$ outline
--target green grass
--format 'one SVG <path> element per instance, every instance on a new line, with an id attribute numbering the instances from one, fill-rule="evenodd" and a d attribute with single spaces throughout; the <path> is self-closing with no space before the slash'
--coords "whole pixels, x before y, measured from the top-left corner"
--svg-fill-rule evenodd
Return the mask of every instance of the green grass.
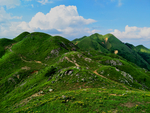
<path id="1" fill-rule="evenodd" d="M 134 51 L 129 49 L 131 45 L 126 46 L 122 44 L 117 38 L 110 34 L 104 35 L 94 34 L 88 37 L 83 37 L 79 39 L 74 40 L 73 43 L 66 39 L 62 37 L 58 36 L 52 36 L 44 33 L 36 32 L 32 33 L 24 32 L 12 40 L 5 40 L 2 46 L 5 48 L 5 51 L 0 59 L 0 113 L 8 113 L 49 112 L 60 112 L 85 113 L 89 112 L 94 113 L 101 112 L 106 113 L 125 112 L 135 112 L 139 113 L 144 112 L 149 112 L 150 91 L 150 73 L 148 70 L 141 68 L 121 55 L 120 54 L 114 55 L 116 54 L 111 53 L 115 48 L 123 47 L 122 51 L 126 51 L 126 47 L 128 48 L 127 51 L 133 52 Z M 78 43 L 85 47 L 80 49 Z M 81 44 L 82 40 L 89 43 L 83 43 L 86 45 Z M 121 45 L 115 45 L 114 42 L 119 42 L 117 43 Z M 105 42 L 106 38 L 108 38 L 108 42 Z M 77 46 L 73 45 L 78 42 Z M 53 91 L 48 91 L 51 89 Z"/>
<path id="2" fill-rule="evenodd" d="M 14 41 L 18 42 L 26 38 L 28 34 L 29 35 L 31 33 L 28 32 L 24 32 L 22 33 L 13 39 Z"/>
<path id="3" fill-rule="evenodd" d="M 100 51 L 104 53 L 114 53 L 115 50 L 118 50 L 118 55 L 121 56 L 131 62 L 132 62 L 141 67 L 150 70 L 150 64 L 149 64 L 150 62 L 149 53 L 144 55 L 142 52 L 140 55 L 140 53 L 136 51 L 138 50 L 132 49 L 133 48 L 131 47 L 136 48 L 131 45 L 126 43 L 126 44 L 123 43 L 113 35 L 111 34 L 101 35 L 97 33 L 94 34 L 88 37 L 85 37 L 80 39 L 76 39 L 72 41 L 75 45 L 76 41 L 77 43 L 78 41 L 77 46 L 80 48 L 85 51 L 93 50 Z M 142 47 L 144 51 L 150 51 L 144 47 Z M 139 47 L 135 47 L 137 48 L 141 48 L 141 46 Z"/>
<path id="4" fill-rule="evenodd" d="M 115 90 L 111 89 L 95 88 L 86 88 L 88 89 L 83 89 L 68 91 L 64 91 L 54 92 L 43 94 L 45 96 L 34 97 L 28 102 L 25 104 L 19 105 L 15 105 L 11 108 L 16 110 L 12 112 L 20 112 L 18 113 L 27 112 L 48 112 L 50 111 L 55 113 L 56 112 L 63 112 L 67 113 L 70 112 L 74 113 L 79 112 L 77 113 L 98 112 L 110 113 L 113 112 L 124 112 L 124 113 L 128 112 L 132 113 L 136 112 L 138 113 L 145 112 L 149 112 L 149 107 L 150 107 L 149 103 L 150 99 L 150 93 L 148 92 L 137 91 Z M 11 109 L 8 109 L 9 112 L 11 112 Z"/>

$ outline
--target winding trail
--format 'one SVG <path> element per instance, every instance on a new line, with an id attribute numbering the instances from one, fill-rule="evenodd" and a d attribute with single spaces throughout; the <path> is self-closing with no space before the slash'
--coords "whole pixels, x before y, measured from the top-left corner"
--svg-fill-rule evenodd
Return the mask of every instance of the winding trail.
<path id="1" fill-rule="evenodd" d="M 30 63 L 32 63 L 32 61 L 28 61 L 22 58 L 22 56 L 20 57 L 22 61 Z"/>
<path id="2" fill-rule="evenodd" d="M 22 106 L 26 105 L 31 99 L 32 101 L 32 98 L 42 96 L 44 96 L 44 94 L 40 93 L 44 91 L 40 91 L 34 94 L 29 97 L 27 97 L 27 98 L 22 100 L 21 102 L 14 105 L 15 107 L 16 105 L 16 107 L 21 105 Z"/>
<path id="3" fill-rule="evenodd" d="M 80 66 L 75 62 L 72 61 L 67 57 L 64 58 L 66 59 L 70 62 L 73 63 L 78 67 Z"/>
<path id="4" fill-rule="evenodd" d="M 25 62 L 32 63 L 33 62 L 46 65 L 48 64 L 45 64 L 40 61 L 35 61 L 37 60 L 32 61 L 28 61 L 22 58 L 24 57 L 20 56 L 21 60 Z M 13 45 L 12 43 L 10 47 L 8 46 L 5 47 L 5 49 L 9 49 L 11 53 L 12 52 L 13 52 L 11 48 L 13 48 L 11 47 L 17 43 L 13 43 Z"/>
<path id="5" fill-rule="evenodd" d="M 21 60 L 25 62 L 32 63 L 33 62 L 44 65 L 48 65 L 44 63 L 43 63 L 40 61 L 35 61 L 37 60 L 32 61 L 28 61 L 22 58 L 22 56 L 20 56 Z"/>
<path id="6" fill-rule="evenodd" d="M 126 86 L 120 83 L 113 80 L 111 81 L 113 82 L 120 85 L 126 89 L 129 90 Z M 96 69 L 95 71 L 92 72 L 99 76 L 103 78 L 107 79 L 109 78 L 104 77 L 104 76 L 99 74 L 99 72 L 98 74 Z"/>
<path id="7" fill-rule="evenodd" d="M 103 76 L 96 72 L 98 71 L 96 70 L 92 72 L 95 73 L 97 75 L 103 77 L 101 78 L 109 79 Z"/>
<path id="8" fill-rule="evenodd" d="M 75 45 L 79 44 L 78 43 L 77 41 Z"/>

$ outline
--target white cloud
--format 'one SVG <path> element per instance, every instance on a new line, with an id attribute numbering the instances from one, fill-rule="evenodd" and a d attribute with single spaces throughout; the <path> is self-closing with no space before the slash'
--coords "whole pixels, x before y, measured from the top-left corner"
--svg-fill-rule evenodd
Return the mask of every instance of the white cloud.
<path id="1" fill-rule="evenodd" d="M 3 38 L 14 38 L 15 37 L 22 32 L 24 31 L 21 29 L 19 29 L 18 24 L 20 23 L 16 22 L 7 22 L 7 23 L 2 25 L 1 23 L 0 26 L 0 37 Z"/>
<path id="2" fill-rule="evenodd" d="M 51 9 L 49 13 L 46 14 L 46 15 L 41 12 L 39 12 L 32 18 L 30 22 L 22 25 L 20 25 L 27 29 L 34 30 L 38 29 L 47 31 L 48 30 L 54 29 L 63 34 L 60 34 L 66 37 L 69 37 L 74 36 L 79 34 L 88 33 L 90 32 L 88 28 L 88 30 L 84 28 L 84 25 L 87 25 L 91 23 L 96 22 L 95 20 L 91 19 L 84 19 L 81 15 L 80 17 L 77 11 L 77 7 L 75 6 L 69 6 L 59 5 L 61 6 L 57 6 Z M 23 26 L 27 26 L 25 27 Z M 27 27 L 28 26 L 28 29 Z"/>
<path id="3" fill-rule="evenodd" d="M 29 25 L 31 28 L 35 28 L 35 29 L 39 28 L 43 30 L 52 29 L 54 28 L 59 30 L 60 29 L 64 29 L 68 27 L 77 27 L 89 24 L 97 21 L 93 20 L 94 19 L 85 19 L 81 16 L 78 15 L 80 14 L 78 14 L 76 6 L 69 6 L 59 5 L 61 6 L 57 6 L 51 9 L 50 12 L 46 14 L 46 15 L 41 12 L 39 12 L 33 17 L 29 23 Z"/>
<path id="4" fill-rule="evenodd" d="M 11 19 L 22 19 L 22 17 L 14 16 L 12 16 L 8 13 L 7 13 L 3 7 L 0 7 L 0 24 L 1 22 L 4 23 Z"/>
<path id="5" fill-rule="evenodd" d="M 112 32 L 111 33 L 121 40 L 121 41 L 131 43 L 135 45 L 139 45 L 141 44 L 149 48 L 150 48 L 150 44 L 149 46 L 150 40 L 150 27 L 138 27 L 134 26 L 130 27 L 127 25 L 126 24 L 125 29 L 124 31 L 119 31 L 121 30 L 116 29 Z"/>
<path id="6" fill-rule="evenodd" d="M 127 24 L 125 27 L 125 31 L 122 32 L 116 29 L 111 33 L 114 34 L 116 37 L 121 38 L 127 38 L 138 39 L 136 38 L 140 39 L 138 38 L 150 39 L 150 27 L 135 27 L 137 26 L 129 27 Z"/>
<path id="7" fill-rule="evenodd" d="M 20 0 L 0 0 L 0 6 L 6 6 L 8 9 L 13 8 L 20 5 L 21 1 L 20 3 Z"/>
<path id="8" fill-rule="evenodd" d="M 10 20 L 15 19 L 20 19 L 23 17 L 13 16 L 12 16 L 8 13 L 7 13 L 3 7 L 0 7 L 0 37 L 7 37 L 8 35 L 8 37 L 16 35 L 17 37 L 18 34 L 16 33 L 19 33 L 20 29 L 17 28 L 17 25 L 20 23 L 16 22 L 10 22 Z"/>
<path id="9" fill-rule="evenodd" d="M 100 32 L 96 30 L 90 30 L 90 29 L 85 27 L 85 26 L 94 22 L 96 22 L 95 20 L 91 19 L 86 19 L 79 15 L 76 6 L 69 6 L 61 5 L 53 8 L 46 14 L 39 12 L 33 16 L 30 22 L 24 22 L 12 23 L 9 24 L 9 27 L 0 26 L 3 30 L 7 31 L 2 35 L 4 36 L 11 37 L 7 35 L 11 34 L 8 32 L 10 31 L 14 34 L 13 36 L 17 36 L 14 32 L 18 33 L 19 34 L 18 32 L 27 31 L 31 32 L 36 31 L 44 31 L 51 34 L 52 35 L 58 35 L 65 36 L 63 37 L 74 39 L 72 38 L 80 37 L 84 35 L 93 34 L 91 33 Z M 14 26 L 15 24 L 15 29 L 16 31 L 11 30 Z M 1 31 L 0 33 L 1 35 Z M 12 34 L 10 35 L 12 36 Z"/>
<path id="10" fill-rule="evenodd" d="M 52 0 L 48 1 L 50 0 L 42 0 L 40 1 L 41 0 L 37 1 L 43 5 L 47 4 L 48 3 L 53 3 L 53 1 Z"/>

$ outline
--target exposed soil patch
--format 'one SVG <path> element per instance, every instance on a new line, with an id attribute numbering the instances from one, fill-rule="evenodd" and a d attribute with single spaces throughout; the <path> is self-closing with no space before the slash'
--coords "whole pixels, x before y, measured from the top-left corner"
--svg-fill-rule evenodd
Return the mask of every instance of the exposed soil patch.
<path id="1" fill-rule="evenodd" d="M 21 60 L 25 62 L 32 63 L 34 62 L 39 64 L 46 65 L 48 64 L 45 64 L 40 61 L 35 61 L 37 60 L 32 61 L 28 61 L 26 60 L 21 56 L 20 55 Z"/>
<path id="2" fill-rule="evenodd" d="M 34 73 L 38 74 L 38 72 L 39 71 L 35 70 L 30 74 L 34 74 Z"/>
<path id="3" fill-rule="evenodd" d="M 98 71 L 96 70 L 92 72 L 95 73 L 97 75 L 103 77 L 101 78 L 106 78 L 107 80 L 107 78 L 103 76 L 96 72 Z"/>
<path id="4" fill-rule="evenodd" d="M 111 94 L 109 95 L 114 96 L 121 96 L 123 95 Z"/>
<path id="5" fill-rule="evenodd" d="M 108 39 L 109 38 L 105 38 L 105 43 L 107 43 Z"/>
<path id="6" fill-rule="evenodd" d="M 24 66 L 26 67 L 22 67 L 21 69 L 26 70 L 30 70 L 30 67 Z"/>
<path id="7" fill-rule="evenodd" d="M 37 63 L 43 63 L 41 61 L 37 61 L 33 60 Z"/>
<path id="8" fill-rule="evenodd" d="M 135 103 L 133 103 L 127 102 L 129 103 L 121 104 L 121 106 L 125 106 L 126 107 L 131 108 L 135 106 Z"/>
<path id="9" fill-rule="evenodd" d="M 79 44 L 78 43 L 77 41 L 75 45 Z"/>

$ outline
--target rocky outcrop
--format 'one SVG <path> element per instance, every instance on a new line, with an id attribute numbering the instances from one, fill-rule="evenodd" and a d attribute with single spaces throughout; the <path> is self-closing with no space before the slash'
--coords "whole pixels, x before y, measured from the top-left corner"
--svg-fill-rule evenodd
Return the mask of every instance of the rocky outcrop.
<path id="1" fill-rule="evenodd" d="M 118 60 L 106 60 L 105 62 L 106 64 L 110 64 L 111 66 L 122 65 L 123 65 L 122 62 L 121 62 Z"/>

